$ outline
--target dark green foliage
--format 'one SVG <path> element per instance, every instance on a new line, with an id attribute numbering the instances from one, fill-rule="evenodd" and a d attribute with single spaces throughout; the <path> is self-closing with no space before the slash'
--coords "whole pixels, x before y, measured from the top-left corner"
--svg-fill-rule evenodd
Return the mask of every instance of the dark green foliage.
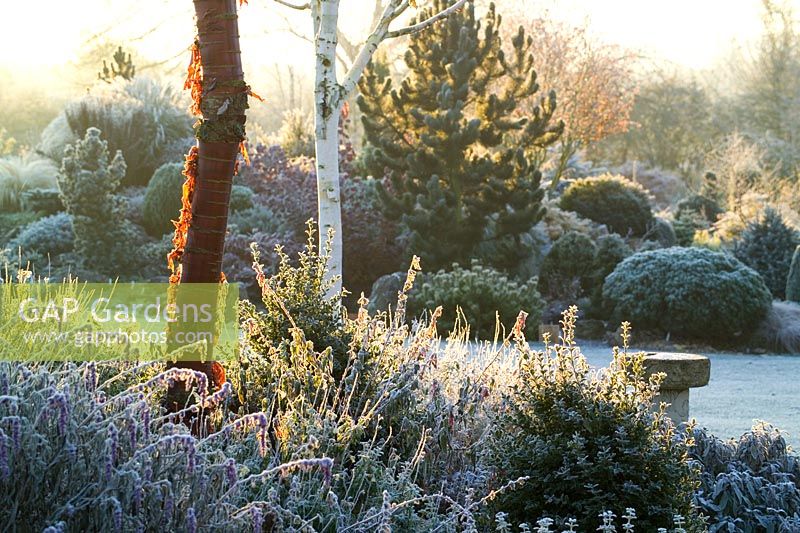
<path id="1" fill-rule="evenodd" d="M 707 222 L 711 223 L 716 222 L 717 219 L 724 211 L 715 200 L 706 196 L 699 194 L 695 194 L 681 200 L 677 205 L 676 214 L 676 218 L 687 212 L 696 213 L 702 216 Z"/>
<path id="2" fill-rule="evenodd" d="M 521 30 L 512 39 L 512 52 L 504 54 L 499 30 L 500 20 L 492 4 L 482 22 L 476 19 L 472 1 L 429 30 L 411 35 L 405 61 L 409 71 L 400 87 L 394 88 L 390 78 L 368 69 L 360 84 L 359 106 L 362 112 L 367 146 L 364 164 L 375 176 L 389 175 L 378 191 L 387 217 L 401 220 L 410 235 L 409 249 L 420 255 L 425 268 L 446 268 L 453 262 L 467 264 L 480 242 L 508 240 L 513 246 L 543 215 L 538 163 L 542 149 L 559 139 L 564 124 L 551 124 L 556 95 L 552 92 L 530 116 L 518 116 L 517 103 L 539 91 L 529 50 L 532 39 Z M 448 6 L 447 0 L 438 0 L 419 13 L 420 21 Z"/>
<path id="3" fill-rule="evenodd" d="M 787 277 L 785 292 L 785 297 L 787 301 L 800 302 L 800 245 L 795 250 L 792 258 L 789 273 Z"/>
<path id="4" fill-rule="evenodd" d="M 579 296 L 583 288 L 587 286 L 588 278 L 594 268 L 594 264 L 597 248 L 594 242 L 587 235 L 572 231 L 565 234 L 554 243 L 543 261 L 540 273 L 538 286 L 541 293 L 548 298 L 563 299 L 573 299 Z"/>
<path id="5" fill-rule="evenodd" d="M 591 524 L 604 510 L 612 510 L 619 517 L 626 508 L 636 508 L 636 531 L 656 532 L 657 528 L 670 526 L 673 514 L 680 514 L 688 518 L 687 531 L 704 531 L 692 509 L 692 497 L 696 483 L 696 473 L 687 461 L 687 447 L 684 439 L 676 438 L 672 424 L 663 415 L 650 412 L 654 381 L 646 379 L 643 366 L 644 354 L 631 354 L 615 350 L 614 360 L 606 373 L 593 373 L 585 359 L 571 342 L 577 308 L 567 311 L 563 324 L 565 344 L 543 352 L 533 352 L 526 343 L 520 342 L 521 357 L 518 377 L 507 396 L 490 434 L 487 458 L 501 479 L 528 478 L 518 489 L 499 496 L 493 504 L 494 510 L 508 513 L 511 522 L 535 523 L 536 517 L 547 516 L 555 520 L 559 532 L 566 518 L 576 518 L 580 524 Z"/>
<path id="6" fill-rule="evenodd" d="M 795 249 L 800 243 L 800 234 L 785 224 L 780 214 L 769 207 L 760 218 L 749 223 L 734 247 L 734 254 L 738 259 L 758 272 L 762 277 L 775 298 L 784 299 L 785 295 L 786 283 Z"/>
<path id="7" fill-rule="evenodd" d="M 736 531 L 800 531 L 800 457 L 790 452 L 783 435 L 776 428 L 764 423 L 759 423 L 750 431 L 741 436 L 738 440 L 723 441 L 709 434 L 703 429 L 694 429 L 694 442 L 690 449 L 690 455 L 702 469 L 700 488 L 697 495 L 697 501 L 702 512 L 709 517 L 709 533 Z"/>
<path id="8" fill-rule="evenodd" d="M 589 311 L 592 315 L 604 317 L 608 314 L 604 308 L 602 295 L 605 278 L 613 271 L 619 263 L 632 254 L 632 250 L 620 236 L 615 233 L 599 238 L 597 242 L 597 252 L 595 256 L 592 270 L 589 276 L 589 293 L 591 304 Z"/>
<path id="9" fill-rule="evenodd" d="M 320 254 L 316 246 L 314 223 L 308 222 L 306 250 L 300 251 L 296 266 L 280 246 L 276 248 L 279 258 L 277 272 L 272 276 L 264 278 L 261 297 L 266 311 L 260 311 L 248 302 L 243 303 L 243 315 L 245 320 L 251 319 L 259 324 L 259 330 L 249 339 L 261 353 L 267 353 L 271 348 L 286 349 L 291 338 L 290 329 L 296 326 L 303 330 L 306 339 L 313 343 L 314 349 L 320 351 L 331 349 L 335 375 L 340 376 L 347 362 L 347 353 L 350 336 L 342 327 L 342 317 L 345 310 L 340 305 L 340 294 L 328 298 L 327 293 L 334 280 L 326 275 L 326 271 L 329 255 L 330 235 L 325 250 Z M 256 244 L 252 245 L 254 264 L 260 262 L 260 252 Z"/>
<path id="10" fill-rule="evenodd" d="M 638 184 L 622 177 L 606 175 L 581 179 L 574 182 L 567 188 L 560 200 L 561 209 L 575 212 L 584 217 L 607 226 L 609 230 L 624 236 L 632 235 L 641 236 L 645 234 L 653 219 L 650 203 L 646 191 Z"/>
<path id="11" fill-rule="evenodd" d="M 253 208 L 254 204 L 253 201 L 255 194 L 250 188 L 240 185 L 233 185 L 231 189 L 229 204 L 229 210 L 232 212 L 242 211 Z"/>
<path id="12" fill-rule="evenodd" d="M 110 162 L 107 143 L 101 139 L 101 131 L 95 128 L 88 128 L 85 138 L 66 148 L 59 177 L 59 185 L 66 210 L 71 217 L 75 238 L 75 251 L 85 266 L 99 273 L 111 276 L 134 271 L 140 264 L 132 250 L 143 238 L 125 217 L 124 199 L 114 194 L 125 174 L 126 164 L 119 150 Z"/>
<path id="13" fill-rule="evenodd" d="M 603 289 L 603 299 L 614 320 L 627 319 L 640 329 L 668 332 L 681 336 L 718 341 L 733 341 L 735 337 L 752 333 L 767 313 L 772 299 L 769 290 L 759 275 L 734 257 L 706 249 L 674 247 L 635 254 L 622 261 L 606 279 Z"/>
<path id="14" fill-rule="evenodd" d="M 174 230 L 174 224 L 170 221 L 178 219 L 181 207 L 182 187 L 185 180 L 183 173 L 183 165 L 179 163 L 167 163 L 158 168 L 149 182 L 145 194 L 143 206 L 143 219 L 144 227 L 150 235 L 158 237 Z"/>
<path id="15" fill-rule="evenodd" d="M 46 268 L 53 261 L 57 262 L 57 256 L 72 251 L 75 238 L 72 226 L 72 216 L 62 212 L 57 214 L 42 218 L 24 227 L 21 231 L 7 246 L 11 251 L 12 257 L 19 259 L 21 256 L 23 266 L 29 263 L 35 266 L 41 271 Z"/>
<path id="16" fill-rule="evenodd" d="M 64 206 L 61 200 L 59 190 L 55 188 L 51 189 L 46 189 L 36 188 L 21 193 L 21 201 L 23 210 L 42 214 L 43 215 L 51 215 L 63 210 Z"/>
<path id="17" fill-rule="evenodd" d="M 661 247 L 668 248 L 677 244 L 677 238 L 676 233 L 670 221 L 660 217 L 654 217 L 645 235 L 645 237 L 649 240 L 657 242 Z"/>
<path id="18" fill-rule="evenodd" d="M 493 339 L 497 324 L 496 311 L 507 334 L 513 325 L 520 311 L 528 312 L 527 325 L 530 333 L 534 332 L 538 326 L 543 306 L 543 302 L 536 287 L 537 283 L 535 278 L 523 283 L 510 279 L 504 274 L 491 268 L 473 264 L 469 269 L 454 265 L 451 271 L 441 270 L 435 273 L 420 276 L 414 289 L 410 294 L 408 302 L 408 312 L 411 317 L 419 316 L 423 311 L 433 311 L 437 306 L 442 306 L 444 312 L 438 322 L 440 332 L 446 334 L 453 330 L 458 320 L 457 307 L 461 310 L 467 323 L 461 322 L 462 327 L 467 324 L 471 327 L 471 335 L 483 339 Z"/>

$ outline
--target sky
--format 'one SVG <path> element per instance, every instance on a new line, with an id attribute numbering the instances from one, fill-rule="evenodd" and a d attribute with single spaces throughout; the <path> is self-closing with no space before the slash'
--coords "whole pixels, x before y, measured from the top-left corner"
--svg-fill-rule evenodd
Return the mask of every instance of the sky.
<path id="1" fill-rule="evenodd" d="M 156 61 L 165 61 L 179 57 L 193 37 L 192 8 L 188 0 L 32 0 L 28 1 L 4 2 L 0 10 L 0 68 L 23 72 L 40 71 L 77 59 L 82 48 L 100 38 L 132 42 L 143 55 Z M 726 53 L 734 42 L 746 43 L 759 33 L 761 0 L 556 0 L 511 0 L 523 3 L 523 9 L 535 12 L 545 10 L 558 19 L 579 24 L 585 21 L 592 32 L 604 41 L 632 48 L 651 58 L 667 61 L 681 67 L 700 69 L 709 67 Z M 241 11 L 242 46 L 247 65 L 280 63 L 310 66 L 308 44 L 290 32 L 307 34 L 308 14 L 295 12 L 268 0 L 251 0 Z M 365 16 L 370 13 L 374 0 L 342 0 L 341 19 L 350 34 L 364 36 L 368 30 Z M 800 0 L 790 0 L 796 6 L 800 12 Z"/>

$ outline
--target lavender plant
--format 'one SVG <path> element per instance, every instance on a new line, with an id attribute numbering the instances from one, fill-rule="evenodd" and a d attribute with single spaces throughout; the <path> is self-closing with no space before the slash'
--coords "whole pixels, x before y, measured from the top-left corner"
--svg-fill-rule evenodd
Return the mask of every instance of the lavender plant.
<path id="1" fill-rule="evenodd" d="M 84 531 L 102 528 L 112 531 L 231 529 L 251 529 L 255 520 L 248 509 L 268 507 L 268 493 L 285 480 L 314 469 L 317 487 L 324 488 L 333 464 L 329 458 L 312 458 L 278 464 L 262 444 L 267 426 L 266 414 L 257 413 L 231 420 L 222 418 L 223 406 L 231 394 L 230 384 L 213 394 L 208 394 L 205 374 L 183 369 L 169 369 L 139 383 L 147 364 L 124 369 L 111 364 L 4 364 L 0 365 L 0 522 L 17 530 Z M 197 402 L 182 413 L 166 415 L 161 412 L 156 396 L 173 381 L 193 383 Z M 215 410 L 219 430 L 209 434 L 193 436 L 177 419 L 190 411 Z M 101 374 L 115 373 L 112 379 L 100 383 Z M 113 395 L 106 392 L 113 388 L 122 389 Z"/>

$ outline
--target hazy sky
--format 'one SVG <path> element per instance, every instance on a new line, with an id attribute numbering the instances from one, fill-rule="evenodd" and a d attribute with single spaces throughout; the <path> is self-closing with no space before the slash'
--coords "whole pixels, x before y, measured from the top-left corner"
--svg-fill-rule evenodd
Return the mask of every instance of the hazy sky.
<path id="1" fill-rule="evenodd" d="M 81 48 L 95 36 L 106 32 L 110 41 L 133 42 L 144 55 L 155 60 L 166 60 L 180 55 L 193 37 L 192 9 L 190 0 L 29 0 L 25 1 L 3 1 L 0 10 L 0 67 L 19 71 L 54 66 L 76 58 Z M 546 10 L 556 17 L 578 23 L 587 22 L 592 31 L 604 40 L 638 49 L 650 56 L 693 68 L 707 67 L 727 51 L 734 41 L 746 42 L 759 32 L 761 0 L 515 0 L 534 12 Z M 265 65 L 277 62 L 310 66 L 307 45 L 286 31 L 289 26 L 297 32 L 306 32 L 310 23 L 306 13 L 296 13 L 269 0 L 250 0 L 250 5 L 243 7 L 241 27 L 246 65 Z M 364 35 L 373 0 L 342 0 L 341 18 L 353 34 Z M 800 0 L 791 1 L 800 9 Z"/>

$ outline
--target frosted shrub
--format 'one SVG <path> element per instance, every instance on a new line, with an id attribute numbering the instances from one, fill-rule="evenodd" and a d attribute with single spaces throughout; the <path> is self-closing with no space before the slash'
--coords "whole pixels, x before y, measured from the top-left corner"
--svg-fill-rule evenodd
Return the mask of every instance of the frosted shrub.
<path id="1" fill-rule="evenodd" d="M 690 517 L 691 531 L 702 531 L 691 506 L 696 475 L 686 460 L 687 447 L 661 409 L 654 413 L 649 410 L 661 376 L 645 378 L 643 363 L 644 354 L 629 354 L 626 349 L 615 349 L 611 367 L 593 372 L 572 339 L 577 310 L 574 306 L 564 314 L 562 325 L 564 333 L 559 345 L 546 345 L 544 352 L 532 351 L 518 330 L 516 338 L 520 355 L 518 374 L 504 399 L 493 426 L 487 449 L 487 459 L 499 479 L 525 476 L 527 480 L 517 489 L 497 496 L 493 507 L 506 513 L 513 521 L 529 523 L 541 515 L 551 516 L 560 527 L 573 517 L 581 524 L 593 524 L 599 515 L 603 522 L 602 531 L 613 531 L 614 511 L 620 516 L 628 508 L 636 508 L 637 526 L 644 532 L 669 525 L 672 514 L 679 513 Z M 628 328 L 623 324 L 624 337 L 627 342 Z"/>
<path id="2" fill-rule="evenodd" d="M 628 319 L 638 328 L 705 340 L 729 342 L 736 337 L 746 337 L 753 333 L 767 313 L 771 300 L 771 294 L 759 275 L 734 257 L 706 249 L 674 247 L 667 249 L 638 253 L 623 260 L 605 280 L 603 288 L 603 299 L 614 320 Z"/>
<path id="3" fill-rule="evenodd" d="M 324 272 L 326 258 L 306 251 L 297 269 L 284 269 L 279 276 L 267 279 L 256 262 L 256 270 L 267 311 L 263 313 L 244 307 L 242 328 L 245 334 L 241 360 L 228 370 L 244 412 L 265 411 L 270 417 L 268 446 L 274 455 L 287 461 L 322 456 L 334 459 L 329 492 L 322 492 L 314 482 L 289 483 L 274 495 L 296 514 L 305 518 L 315 530 L 431 531 L 439 527 L 444 531 L 468 530 L 480 520 L 491 494 L 485 486 L 490 473 L 478 464 L 494 394 L 505 380 L 499 362 L 511 357 L 508 348 L 470 347 L 464 329 L 446 342 L 441 342 L 436 332 L 441 309 L 433 311 L 431 322 L 406 326 L 406 304 L 417 270 L 411 269 L 393 315 L 368 316 L 366 299 L 362 299 L 355 319 L 340 314 L 338 321 L 329 320 L 334 308 L 315 299 L 324 296 L 325 285 L 317 285 Z M 274 342 L 271 336 L 280 319 L 289 336 Z M 328 322 L 311 321 L 312 317 L 326 315 Z M 300 323 L 324 329 L 304 331 Z M 303 286 L 312 288 L 313 294 L 302 291 Z"/>

